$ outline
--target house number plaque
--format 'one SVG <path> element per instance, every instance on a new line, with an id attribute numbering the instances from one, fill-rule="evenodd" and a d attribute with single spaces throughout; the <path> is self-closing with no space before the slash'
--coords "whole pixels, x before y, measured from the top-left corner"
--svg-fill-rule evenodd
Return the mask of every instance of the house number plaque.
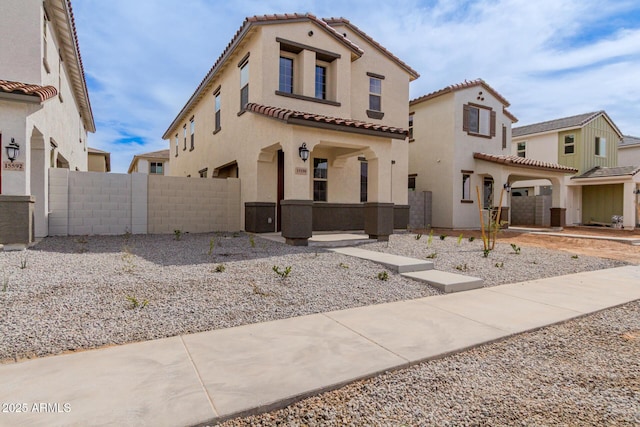
<path id="1" fill-rule="evenodd" d="M 15 171 L 24 171 L 24 163 L 22 162 L 14 162 L 6 161 L 4 162 L 3 163 L 3 168 L 4 170 Z"/>
<path id="2" fill-rule="evenodd" d="M 296 167 L 295 170 L 295 174 L 298 175 L 307 175 L 307 168 L 300 167 Z"/>

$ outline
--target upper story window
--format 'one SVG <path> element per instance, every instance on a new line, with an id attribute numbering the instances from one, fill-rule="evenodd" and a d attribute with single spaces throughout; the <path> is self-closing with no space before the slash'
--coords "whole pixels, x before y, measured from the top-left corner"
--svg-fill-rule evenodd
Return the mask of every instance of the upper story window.
<path id="1" fill-rule="evenodd" d="M 408 132 L 409 142 L 412 142 L 414 139 L 414 133 L 413 129 L 414 123 L 414 115 L 412 112 L 409 116 L 408 123 Z"/>
<path id="2" fill-rule="evenodd" d="M 369 78 L 369 107 L 366 113 L 369 118 L 377 119 L 381 119 L 384 117 L 384 113 L 382 111 L 382 82 L 385 78 L 385 76 L 369 72 L 366 73 Z"/>
<path id="3" fill-rule="evenodd" d="M 564 154 L 574 154 L 575 152 L 575 135 L 571 134 L 572 135 L 566 135 L 564 138 Z"/>
<path id="4" fill-rule="evenodd" d="M 214 94 L 214 100 L 215 108 L 214 106 L 215 116 L 215 126 L 214 133 L 216 133 L 220 131 L 221 127 L 221 96 L 220 89 L 218 89 Z"/>
<path id="5" fill-rule="evenodd" d="M 327 67 L 320 65 L 316 65 L 315 70 L 315 98 L 324 100 L 327 99 Z"/>
<path id="6" fill-rule="evenodd" d="M 183 135 L 184 143 L 183 150 L 186 150 L 187 146 L 187 132 L 186 123 L 183 127 Z"/>
<path id="7" fill-rule="evenodd" d="M 192 150 L 194 149 L 195 129 L 195 120 L 193 116 L 190 120 L 190 150 Z"/>
<path id="8" fill-rule="evenodd" d="M 507 127 L 504 125 L 502 125 L 502 149 L 506 149 L 507 147 Z"/>
<path id="9" fill-rule="evenodd" d="M 47 25 L 48 17 L 45 9 L 44 11 L 43 16 L 43 27 L 42 31 L 43 43 L 43 64 L 47 73 L 50 73 L 50 68 L 48 62 L 48 32 Z"/>
<path id="10" fill-rule="evenodd" d="M 465 104 L 463 107 L 463 131 L 470 135 L 488 138 L 494 137 L 496 134 L 496 113 L 491 108 L 474 104 Z"/>
<path id="11" fill-rule="evenodd" d="M 520 157 L 525 158 L 526 156 L 526 142 L 518 142 L 517 145 L 517 156 Z"/>
<path id="12" fill-rule="evenodd" d="M 602 137 L 595 137 L 595 155 L 597 156 L 606 157 L 606 139 Z"/>
<path id="13" fill-rule="evenodd" d="M 178 156 L 179 142 L 179 136 L 176 132 L 175 139 L 175 154 L 176 158 Z"/>
<path id="14" fill-rule="evenodd" d="M 163 163 L 161 162 L 150 162 L 150 169 L 149 173 L 152 174 L 162 175 L 164 174 L 163 169 Z"/>
<path id="15" fill-rule="evenodd" d="M 286 93 L 292 94 L 294 87 L 294 60 L 291 58 L 282 56 L 280 57 L 279 72 L 279 91 Z"/>
<path id="16" fill-rule="evenodd" d="M 247 59 L 240 67 L 240 104 L 241 110 L 244 110 L 249 101 L 249 63 Z"/>

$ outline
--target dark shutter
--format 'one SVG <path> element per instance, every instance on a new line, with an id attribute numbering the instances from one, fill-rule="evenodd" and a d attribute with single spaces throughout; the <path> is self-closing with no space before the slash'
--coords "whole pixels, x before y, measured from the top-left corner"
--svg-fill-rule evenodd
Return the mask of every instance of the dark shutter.
<path id="1" fill-rule="evenodd" d="M 505 125 L 503 125 L 502 128 L 502 149 L 506 149 L 507 147 L 507 134 L 506 129 L 507 129 Z"/>
<path id="2" fill-rule="evenodd" d="M 469 105 L 465 104 L 463 106 L 463 131 L 469 132 L 469 118 L 470 110 Z"/>
<path id="3" fill-rule="evenodd" d="M 490 133 L 491 137 L 497 136 L 496 135 L 496 112 L 492 110 L 491 112 L 490 123 Z"/>

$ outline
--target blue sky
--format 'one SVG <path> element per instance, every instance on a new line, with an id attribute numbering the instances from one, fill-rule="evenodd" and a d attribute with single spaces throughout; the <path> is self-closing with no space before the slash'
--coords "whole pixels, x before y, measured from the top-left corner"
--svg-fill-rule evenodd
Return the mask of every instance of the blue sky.
<path id="1" fill-rule="evenodd" d="M 640 136 L 640 3 L 636 0 L 488 0 L 374 1 L 322 0 L 238 0 L 234 2 L 211 0 L 73 0 L 72 4 L 97 132 L 89 137 L 90 146 L 111 152 L 113 172 L 125 172 L 134 154 L 168 148 L 168 143 L 160 138 L 247 16 L 277 13 L 309 12 L 319 17 L 345 17 L 419 72 L 422 76 L 411 84 L 411 99 L 466 79 L 483 78 L 511 103 L 510 111 L 520 119 L 516 126 L 605 109 L 624 134 Z"/>

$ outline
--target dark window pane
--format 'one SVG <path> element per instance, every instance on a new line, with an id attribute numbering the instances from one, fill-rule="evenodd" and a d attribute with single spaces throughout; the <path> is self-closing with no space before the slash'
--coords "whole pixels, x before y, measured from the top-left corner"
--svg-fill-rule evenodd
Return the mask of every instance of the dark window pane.
<path id="1" fill-rule="evenodd" d="M 319 99 L 326 99 L 326 67 L 316 66 L 315 77 L 315 97 Z"/>
<path id="2" fill-rule="evenodd" d="M 288 93 L 293 93 L 293 60 L 290 58 L 280 57 L 279 89 L 280 91 Z"/>
<path id="3" fill-rule="evenodd" d="M 367 202 L 368 182 L 368 163 L 364 162 L 361 162 L 361 166 L 360 189 L 360 202 Z"/>
<path id="4" fill-rule="evenodd" d="M 327 181 L 314 181 L 314 201 L 327 201 Z"/>
<path id="5" fill-rule="evenodd" d="M 469 107 L 469 130 L 470 132 L 479 133 L 479 109 L 473 107 Z"/>
<path id="6" fill-rule="evenodd" d="M 241 109 L 244 109 L 248 103 L 249 89 L 248 85 L 245 86 L 241 88 Z"/>
<path id="7" fill-rule="evenodd" d="M 377 95 L 370 94 L 369 97 L 369 109 L 375 111 L 381 111 L 381 97 Z"/>
<path id="8" fill-rule="evenodd" d="M 327 179 L 328 162 L 327 159 L 315 158 L 314 161 L 314 178 L 319 179 Z"/>

